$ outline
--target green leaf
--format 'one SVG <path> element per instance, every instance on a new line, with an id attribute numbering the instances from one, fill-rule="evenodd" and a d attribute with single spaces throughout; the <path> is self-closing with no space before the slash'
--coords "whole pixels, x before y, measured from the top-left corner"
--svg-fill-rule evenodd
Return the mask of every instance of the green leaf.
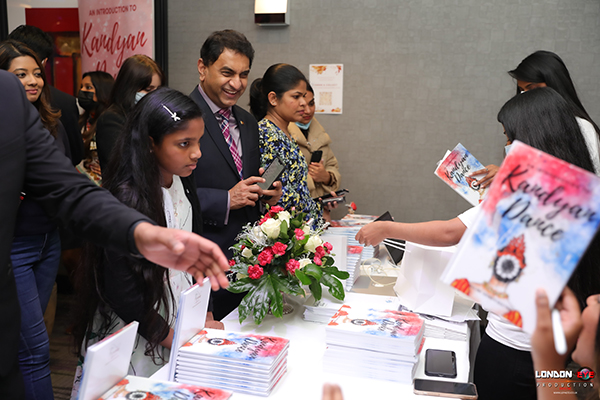
<path id="1" fill-rule="evenodd" d="M 299 279 L 301 283 L 305 285 L 309 285 L 311 282 L 310 278 L 303 272 L 299 269 L 298 268 L 295 272 L 296 277 Z"/>
<path id="2" fill-rule="evenodd" d="M 323 261 L 324 259 L 323 266 L 332 266 L 334 262 L 334 259 L 331 257 L 325 257 L 324 256 Z"/>
<path id="3" fill-rule="evenodd" d="M 261 323 L 268 309 L 271 298 L 270 294 L 273 293 L 273 289 L 271 281 L 268 276 L 264 279 L 262 279 L 260 283 L 249 295 L 252 295 L 250 301 L 248 305 L 249 309 L 253 311 L 253 316 L 254 320 L 257 325 Z"/>
<path id="4" fill-rule="evenodd" d="M 268 285 L 268 290 L 270 301 L 270 306 L 272 315 L 280 319 L 283 315 L 283 303 L 282 305 L 283 300 L 282 295 L 280 291 L 275 289 L 272 281 L 270 285 Z M 270 276 L 271 279 L 272 280 L 273 276 Z"/>
<path id="5" fill-rule="evenodd" d="M 290 220 L 290 223 L 293 228 L 296 229 L 301 227 L 302 223 L 299 219 L 295 218 Z"/>
<path id="6" fill-rule="evenodd" d="M 320 282 L 316 280 L 313 280 L 309 286 L 309 288 L 311 292 L 316 300 L 320 300 L 322 296 L 322 288 Z"/>
<path id="7" fill-rule="evenodd" d="M 280 275 L 282 276 L 271 275 L 275 290 L 290 294 L 292 294 L 300 296 L 304 294 L 304 293 L 298 282 L 292 277 L 288 275 Z"/>
<path id="8" fill-rule="evenodd" d="M 323 273 L 335 276 L 341 279 L 345 279 L 349 278 L 349 273 L 345 271 L 341 271 L 336 267 L 326 267 L 322 269 Z"/>
<path id="9" fill-rule="evenodd" d="M 314 278 L 318 281 L 320 280 L 322 275 L 322 271 L 321 268 L 313 263 L 307 265 L 303 268 L 303 272 L 307 275 L 308 275 Z"/>
<path id="10" fill-rule="evenodd" d="M 336 299 L 343 300 L 345 297 L 345 292 L 342 284 L 339 280 L 332 276 L 327 274 L 324 274 L 321 281 L 323 284 L 329 287 L 329 291 Z"/>
<path id="11" fill-rule="evenodd" d="M 256 280 L 249 278 L 243 278 L 231 283 L 227 290 L 233 293 L 240 293 L 252 290 L 257 286 L 260 279 Z"/>

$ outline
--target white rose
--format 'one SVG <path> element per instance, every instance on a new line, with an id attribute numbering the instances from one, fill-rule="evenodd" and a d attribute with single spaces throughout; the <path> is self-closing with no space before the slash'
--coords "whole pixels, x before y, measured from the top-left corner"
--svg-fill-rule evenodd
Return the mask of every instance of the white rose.
<path id="1" fill-rule="evenodd" d="M 311 231 L 311 228 L 307 225 L 305 225 L 302 229 L 305 235 L 309 235 Z"/>
<path id="2" fill-rule="evenodd" d="M 280 221 L 286 221 L 287 226 L 289 227 L 290 223 L 291 214 L 287 211 L 282 211 L 277 214 L 279 222 Z"/>
<path id="3" fill-rule="evenodd" d="M 321 246 L 323 243 L 319 236 L 311 236 L 308 240 L 304 247 L 304 248 L 310 252 L 315 252 L 317 247 Z"/>
<path id="4" fill-rule="evenodd" d="M 255 237 L 259 240 L 263 240 L 265 237 L 265 236 L 262 231 L 260 226 L 256 226 L 252 228 L 252 232 Z"/>
<path id="5" fill-rule="evenodd" d="M 307 265 L 313 262 L 309 259 L 305 258 L 300 260 L 299 259 L 299 263 L 300 267 L 298 268 L 303 268 Z"/>
<path id="6" fill-rule="evenodd" d="M 253 253 L 251 249 L 247 247 L 245 247 L 242 251 L 242 256 L 246 258 L 251 258 L 253 255 Z"/>
<path id="7" fill-rule="evenodd" d="M 276 239 L 279 235 L 280 231 L 280 222 L 274 219 L 270 218 L 260 226 L 261 229 L 267 236 L 268 237 L 272 239 Z"/>

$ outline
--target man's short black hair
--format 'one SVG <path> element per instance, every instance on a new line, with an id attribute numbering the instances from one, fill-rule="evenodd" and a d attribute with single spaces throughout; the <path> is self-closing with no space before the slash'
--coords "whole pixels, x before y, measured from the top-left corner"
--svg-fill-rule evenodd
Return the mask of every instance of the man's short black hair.
<path id="1" fill-rule="evenodd" d="M 48 58 L 52 55 L 54 42 L 51 36 L 39 28 L 31 25 L 20 25 L 9 34 L 8 39 L 12 39 L 24 44 L 32 50 L 38 57 L 42 61 Z"/>
<path id="2" fill-rule="evenodd" d="M 226 48 L 246 56 L 249 60 L 249 67 L 253 66 L 252 65 L 254 54 L 254 50 L 251 44 L 243 34 L 234 30 L 215 31 L 208 37 L 202 46 L 200 53 L 200 56 L 205 66 L 209 66 L 216 62 L 219 57 L 224 50 Z"/>

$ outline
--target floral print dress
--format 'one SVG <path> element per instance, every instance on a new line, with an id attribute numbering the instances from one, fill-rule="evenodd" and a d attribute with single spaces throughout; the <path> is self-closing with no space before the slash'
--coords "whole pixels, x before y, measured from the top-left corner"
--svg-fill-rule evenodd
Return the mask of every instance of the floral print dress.
<path id="1" fill-rule="evenodd" d="M 307 218 L 314 218 L 315 220 L 322 217 L 322 210 L 321 205 L 312 199 L 307 184 L 308 167 L 300 149 L 294 140 L 290 139 L 283 131 L 272 122 L 265 118 L 258 123 L 259 131 L 259 142 L 261 157 L 261 167 L 266 168 L 277 156 L 286 167 L 281 177 L 282 187 L 283 194 L 278 204 L 288 211 L 295 206 L 297 211 L 301 211 L 307 213 Z"/>

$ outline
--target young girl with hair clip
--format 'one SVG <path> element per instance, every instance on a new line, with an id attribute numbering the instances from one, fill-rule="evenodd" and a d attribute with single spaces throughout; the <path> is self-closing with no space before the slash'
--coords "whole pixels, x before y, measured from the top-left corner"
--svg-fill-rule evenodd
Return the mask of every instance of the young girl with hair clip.
<path id="1" fill-rule="evenodd" d="M 80 117 L 79 124 L 84 144 L 84 159 L 77 167 L 80 172 L 84 173 L 94 182 L 101 185 L 101 169 L 98 159 L 96 141 L 96 122 L 99 117 L 108 107 L 110 103 L 110 93 L 114 84 L 114 78 L 109 74 L 103 71 L 91 71 L 83 74 L 80 90 L 77 99 L 80 107 L 84 109 L 84 113 Z"/>
<path id="2" fill-rule="evenodd" d="M 192 174 L 201 155 L 200 140 L 204 132 L 204 124 L 200 110 L 190 98 L 172 89 L 162 88 L 143 98 L 128 118 L 125 129 L 115 145 L 115 155 L 105 172 L 104 187 L 123 203 L 141 212 L 163 226 L 201 233 L 202 223 L 200 209 Z M 78 391 L 85 348 L 119 329 L 134 320 L 140 323 L 129 373 L 147 377 L 155 372 L 167 361 L 173 336 L 173 329 L 180 293 L 192 285 L 192 277 L 184 272 L 168 270 L 144 260 L 128 258 L 90 245 L 84 252 L 84 262 L 76 278 L 76 288 L 78 295 L 74 332 L 80 360 L 75 379 L 73 397 Z M 222 323 L 212 320 L 212 312 L 208 312 L 206 327 L 223 328 Z"/>
<path id="3" fill-rule="evenodd" d="M 306 107 L 305 95 L 307 86 L 307 81 L 303 74 L 294 66 L 287 64 L 275 64 L 268 68 L 263 77 L 256 80 L 252 83 L 250 94 L 250 104 L 251 112 L 259 122 L 259 142 L 261 157 L 261 166 L 266 169 L 277 156 L 286 167 L 281 177 L 283 195 L 278 203 L 287 210 L 295 206 L 298 211 L 306 212 L 308 218 L 320 218 L 323 213 L 321 205 L 312 199 L 307 184 L 308 168 L 307 163 L 299 148 L 288 129 L 289 123 L 300 121 Z"/>
<path id="4" fill-rule="evenodd" d="M 60 238 L 56 224 L 50 221 L 42 207 L 23 193 L 17 216 L 16 226 L 11 251 L 11 259 L 21 311 L 21 332 L 19 346 L 19 362 L 25 385 L 27 398 L 52 399 L 53 395 L 50 373 L 49 340 L 43 316 L 51 295 L 59 266 L 61 247 Z M 43 125 L 56 139 L 55 143 L 62 152 L 68 154 L 69 146 L 64 128 L 60 122 L 60 112 L 53 110 L 49 102 L 49 92 L 44 69 L 34 52 L 23 44 L 12 39 L 0 43 L 0 68 L 15 74 L 24 86 L 27 98 L 39 112 Z"/>
<path id="5" fill-rule="evenodd" d="M 163 72 L 153 59 L 145 55 L 138 54 L 127 58 L 123 63 L 116 78 L 110 97 L 110 107 L 99 117 L 96 128 L 96 141 L 100 167 L 107 166 L 112 156 L 112 151 L 117 138 L 123 130 L 127 117 L 135 105 L 142 97 L 163 85 L 165 80 Z"/>
<path id="6" fill-rule="evenodd" d="M 507 73 L 516 80 L 516 93 L 520 94 L 540 87 L 550 87 L 560 94 L 569 105 L 576 119 L 579 129 L 584 136 L 588 151 L 594 166 L 594 172 L 600 176 L 600 130 L 596 124 L 591 118 L 578 97 L 575 87 L 565 63 L 557 54 L 547 51 L 536 51 L 524 59 L 515 69 Z M 471 175 L 487 174 L 478 180 L 485 187 L 490 185 L 499 168 L 494 165 L 488 165 L 484 170 L 476 171 Z"/>
<path id="7" fill-rule="evenodd" d="M 504 126 L 508 145 L 517 140 L 592 172 L 593 166 L 583 137 L 569 105 L 556 91 L 548 87 L 516 95 L 503 106 L 498 115 L 498 121 Z M 474 379 L 481 399 L 534 399 L 536 390 L 529 335 L 504 319 L 489 312 L 486 331 L 479 346 L 474 367 Z M 432 221 L 420 223 L 405 223 L 382 221 L 370 223 L 361 229 L 355 238 L 364 245 L 377 245 L 385 238 L 395 238 L 432 246 L 448 246 L 457 244 L 468 227 L 474 222 L 479 207 L 473 207 L 457 217 L 447 221 Z M 600 257 L 600 235 L 592 242 L 568 283 L 582 304 L 589 295 L 600 292 L 600 274 L 598 274 L 597 261 Z"/>

